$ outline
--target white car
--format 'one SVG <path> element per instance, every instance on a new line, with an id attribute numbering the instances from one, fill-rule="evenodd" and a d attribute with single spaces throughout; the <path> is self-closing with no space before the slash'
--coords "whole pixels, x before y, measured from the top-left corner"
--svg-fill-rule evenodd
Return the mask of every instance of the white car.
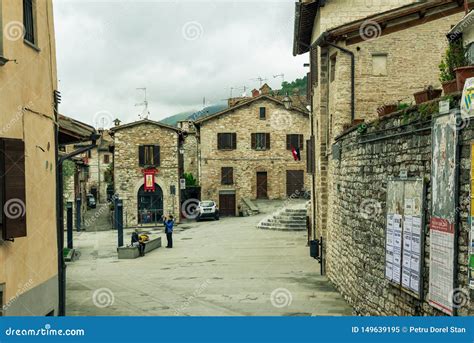
<path id="1" fill-rule="evenodd" d="M 219 212 L 217 204 L 213 201 L 208 200 L 206 201 L 200 201 L 196 209 L 197 213 L 196 221 L 200 221 L 201 219 L 210 218 L 214 219 L 215 220 L 219 220 Z"/>

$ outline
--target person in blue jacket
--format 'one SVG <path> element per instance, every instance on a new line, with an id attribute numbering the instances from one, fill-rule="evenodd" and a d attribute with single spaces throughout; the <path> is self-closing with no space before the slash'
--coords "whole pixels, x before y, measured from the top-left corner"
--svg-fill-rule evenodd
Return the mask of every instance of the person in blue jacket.
<path id="1" fill-rule="evenodd" d="M 164 223 L 166 236 L 167 238 L 167 244 L 166 248 L 172 248 L 173 246 L 173 241 L 172 236 L 174 224 L 174 219 L 172 215 L 171 215 L 167 218 L 165 217 Z"/>

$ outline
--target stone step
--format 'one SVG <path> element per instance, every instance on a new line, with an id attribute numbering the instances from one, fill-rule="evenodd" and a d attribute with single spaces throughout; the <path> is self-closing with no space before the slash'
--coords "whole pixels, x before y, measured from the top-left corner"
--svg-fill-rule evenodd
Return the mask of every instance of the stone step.
<path id="1" fill-rule="evenodd" d="M 264 227 L 277 227 L 296 228 L 302 228 L 300 227 L 306 228 L 306 225 L 296 224 L 290 224 L 276 223 L 262 222 L 258 225 Z"/>
<path id="2" fill-rule="evenodd" d="M 283 226 L 259 226 L 261 225 L 257 226 L 260 229 L 269 230 L 288 231 L 305 231 L 306 229 L 306 227 L 291 227 L 291 228 Z"/>
<path id="3" fill-rule="evenodd" d="M 306 221 L 306 216 L 297 216 L 279 215 L 275 215 L 267 219 L 276 219 L 287 220 L 291 220 Z"/>
<path id="4" fill-rule="evenodd" d="M 306 220 L 285 219 L 277 218 L 269 218 L 271 219 L 267 219 L 266 222 L 273 223 L 291 224 L 306 225 Z"/>

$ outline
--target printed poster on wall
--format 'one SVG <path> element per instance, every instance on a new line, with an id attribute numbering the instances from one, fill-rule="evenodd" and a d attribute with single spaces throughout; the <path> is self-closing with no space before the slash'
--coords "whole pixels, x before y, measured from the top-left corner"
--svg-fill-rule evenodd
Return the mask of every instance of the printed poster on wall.
<path id="1" fill-rule="evenodd" d="M 456 237 L 455 232 L 456 206 L 457 192 L 455 174 L 456 176 L 457 136 L 455 112 L 451 112 L 450 114 L 434 118 L 432 134 L 433 139 L 432 150 L 432 173 L 431 177 L 432 191 L 432 210 L 430 226 L 430 264 L 429 287 L 429 304 L 449 315 L 453 315 L 454 310 L 452 297 L 454 288 L 454 271 L 455 241 Z"/>

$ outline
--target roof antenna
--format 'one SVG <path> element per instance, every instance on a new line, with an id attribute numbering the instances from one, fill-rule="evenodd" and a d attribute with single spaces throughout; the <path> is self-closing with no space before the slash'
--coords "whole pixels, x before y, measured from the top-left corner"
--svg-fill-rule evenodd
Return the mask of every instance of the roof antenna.
<path id="1" fill-rule="evenodd" d="M 140 106 L 144 106 L 142 113 L 138 114 L 139 119 L 148 119 L 150 113 L 148 109 L 147 92 L 147 88 L 145 87 L 143 88 L 137 88 L 135 89 L 144 91 L 144 101 L 141 103 L 135 104 L 135 107 Z"/>
<path id="2" fill-rule="evenodd" d="M 273 74 L 273 78 L 281 77 L 282 81 L 282 84 L 285 80 L 285 74 L 281 73 L 282 74 L 274 75 Z"/>
<path id="3" fill-rule="evenodd" d="M 259 81 L 260 85 L 260 87 L 262 86 L 262 82 L 267 81 L 267 79 L 265 78 L 263 78 L 259 76 L 259 77 L 252 79 L 251 80 L 255 81 Z"/>

